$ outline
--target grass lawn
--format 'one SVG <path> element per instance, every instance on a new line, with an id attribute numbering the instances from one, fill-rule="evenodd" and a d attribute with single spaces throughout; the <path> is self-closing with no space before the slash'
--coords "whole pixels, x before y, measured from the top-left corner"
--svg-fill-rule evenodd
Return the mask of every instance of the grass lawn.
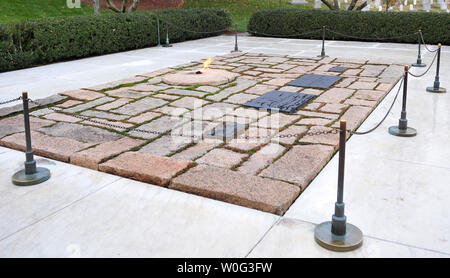
<path id="1" fill-rule="evenodd" d="M 185 0 L 185 3 L 182 8 L 207 7 L 211 7 L 227 9 L 232 15 L 233 20 L 233 24 L 238 24 L 238 30 L 242 32 L 246 32 L 248 22 L 253 13 L 259 10 L 273 8 L 279 8 L 281 3 L 281 8 L 307 9 L 311 9 L 313 6 L 313 1 L 307 1 L 310 3 L 307 5 L 293 5 L 289 4 L 290 0 L 222 0 Z"/>
<path id="2" fill-rule="evenodd" d="M 0 22 L 9 22 L 18 21 L 29 18 L 39 18 L 63 16 L 72 16 L 79 15 L 94 14 L 93 8 L 83 3 L 81 4 L 81 8 L 73 8 L 71 9 L 67 7 L 66 0 L 0 0 Z"/>

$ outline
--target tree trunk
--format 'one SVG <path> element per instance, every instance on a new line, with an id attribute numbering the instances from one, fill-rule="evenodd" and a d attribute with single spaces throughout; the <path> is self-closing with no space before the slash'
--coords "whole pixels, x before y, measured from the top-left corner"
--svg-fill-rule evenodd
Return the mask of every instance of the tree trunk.
<path id="1" fill-rule="evenodd" d="M 349 10 L 353 10 L 356 5 L 356 4 L 358 0 L 352 0 L 352 1 L 349 6 L 348 9 Z"/>
<path id="2" fill-rule="evenodd" d="M 107 4 L 107 7 L 115 12 L 120 13 L 121 11 L 117 8 L 113 2 L 110 1 L 112 0 L 106 0 Z"/>
<path id="3" fill-rule="evenodd" d="M 94 4 L 94 13 L 96 14 L 100 14 L 100 0 L 93 0 Z"/>

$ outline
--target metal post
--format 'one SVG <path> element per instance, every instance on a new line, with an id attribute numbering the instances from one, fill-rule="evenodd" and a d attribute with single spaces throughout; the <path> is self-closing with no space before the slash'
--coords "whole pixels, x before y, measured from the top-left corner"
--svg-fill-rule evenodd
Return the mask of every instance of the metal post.
<path id="1" fill-rule="evenodd" d="M 237 139 L 237 131 L 238 133 L 237 128 L 238 123 L 237 118 L 237 116 L 235 115 L 233 116 L 234 122 L 234 131 L 233 129 L 234 134 L 233 138 L 236 139 Z"/>
<path id="2" fill-rule="evenodd" d="M 44 182 L 50 178 L 50 172 L 48 169 L 40 167 L 36 167 L 36 160 L 35 162 L 31 142 L 31 136 L 29 116 L 28 95 L 26 91 L 22 93 L 23 104 L 24 122 L 26 150 L 26 154 L 25 169 L 17 172 L 12 176 L 12 180 L 13 184 L 20 186 L 26 186 L 38 184 Z"/>
<path id="3" fill-rule="evenodd" d="M 421 30 L 419 30 L 418 33 L 418 55 L 416 63 L 412 64 L 413 67 L 424 67 L 427 65 L 424 63 L 422 63 L 421 50 Z"/>
<path id="4" fill-rule="evenodd" d="M 409 127 L 408 126 L 408 121 L 406 115 L 407 115 L 406 108 L 407 95 L 408 75 L 408 69 L 409 69 L 407 65 L 405 65 L 404 73 L 403 88 L 402 108 L 401 115 L 398 126 L 391 126 L 389 129 L 389 133 L 396 136 L 406 137 L 410 137 L 418 135 L 416 129 Z"/>
<path id="5" fill-rule="evenodd" d="M 315 239 L 318 244 L 327 249 L 335 251 L 350 251 L 359 248 L 363 242 L 363 236 L 361 230 L 355 226 L 347 222 L 344 212 L 345 205 L 343 201 L 344 181 L 345 156 L 346 138 L 346 121 L 341 119 L 340 124 L 339 153 L 338 184 L 337 201 L 335 204 L 335 212 L 331 221 L 324 222 L 318 225 L 315 230 Z"/>
<path id="6" fill-rule="evenodd" d="M 227 130 L 225 116 L 224 117 L 222 121 L 222 133 L 223 141 L 226 142 L 226 134 Z"/>
<path id="7" fill-rule="evenodd" d="M 446 89 L 442 87 L 440 87 L 439 75 L 440 63 L 441 48 L 441 44 L 440 43 L 438 44 L 437 63 L 436 74 L 434 83 L 433 87 L 427 87 L 426 91 L 436 93 L 445 93 L 446 91 Z"/>
<path id="8" fill-rule="evenodd" d="M 322 45 L 321 54 L 316 57 L 327 57 L 329 56 L 325 54 L 325 48 L 324 44 L 325 44 L 326 26 L 323 26 L 322 29 Z"/>
<path id="9" fill-rule="evenodd" d="M 235 28 L 235 46 L 233 51 L 231 51 L 232 53 L 235 52 L 240 52 L 238 48 L 238 26 L 236 23 Z"/>
<path id="10" fill-rule="evenodd" d="M 160 34 L 160 21 L 158 17 L 157 19 L 157 30 L 158 42 L 157 46 L 160 47 L 161 47 L 161 42 L 160 44 L 161 39 Z"/>
<path id="11" fill-rule="evenodd" d="M 166 20 L 166 43 L 162 46 L 165 47 L 172 47 L 172 45 L 170 43 L 169 38 L 168 23 Z"/>

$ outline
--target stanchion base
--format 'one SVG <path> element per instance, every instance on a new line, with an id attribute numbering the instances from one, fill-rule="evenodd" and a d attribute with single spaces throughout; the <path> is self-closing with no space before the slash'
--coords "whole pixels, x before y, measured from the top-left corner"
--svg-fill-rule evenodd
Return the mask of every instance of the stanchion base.
<path id="1" fill-rule="evenodd" d="M 404 130 L 399 128 L 398 126 L 392 126 L 389 128 L 389 132 L 391 135 L 403 137 L 412 137 L 417 135 L 417 133 L 416 129 L 410 127 L 406 127 L 408 128 Z"/>
<path id="2" fill-rule="evenodd" d="M 18 186 L 27 186 L 39 184 L 48 180 L 51 176 L 50 171 L 46 168 L 41 167 L 37 167 L 36 169 L 36 173 L 31 175 L 25 174 L 25 170 L 22 170 L 15 173 L 12 177 L 12 183 Z"/>
<path id="3" fill-rule="evenodd" d="M 427 92 L 438 93 L 446 93 L 446 89 L 441 87 L 437 88 L 433 87 L 427 87 L 426 90 Z"/>
<path id="4" fill-rule="evenodd" d="M 339 252 L 350 251 L 354 250 L 362 246 L 363 242 L 363 235 L 360 229 L 353 225 L 346 222 L 346 234 L 343 236 L 339 236 L 332 234 L 331 230 L 332 222 L 328 221 L 320 224 L 316 227 L 315 232 L 315 239 L 318 244 L 326 249 Z"/>
<path id="5" fill-rule="evenodd" d="M 424 63 L 419 63 L 421 64 L 417 63 L 414 63 L 410 66 L 415 67 L 426 67 L 426 64 Z"/>
<path id="6" fill-rule="evenodd" d="M 320 58 L 330 57 L 327 55 L 318 55 L 315 57 L 322 57 Z"/>
<path id="7" fill-rule="evenodd" d="M 172 45 L 170 44 L 166 45 L 168 44 L 165 44 L 161 46 L 164 47 L 172 47 Z"/>

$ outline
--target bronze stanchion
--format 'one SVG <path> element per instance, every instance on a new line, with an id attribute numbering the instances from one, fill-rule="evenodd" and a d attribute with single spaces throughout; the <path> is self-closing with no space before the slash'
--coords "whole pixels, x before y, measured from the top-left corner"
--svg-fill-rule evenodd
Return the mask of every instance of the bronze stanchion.
<path id="1" fill-rule="evenodd" d="M 346 217 L 344 213 L 345 205 L 343 201 L 345 157 L 346 131 L 346 121 L 341 119 L 340 126 L 339 153 L 338 186 L 337 201 L 335 204 L 335 212 L 331 221 L 324 222 L 318 225 L 315 230 L 315 239 L 318 244 L 327 249 L 334 251 L 350 251 L 359 248 L 363 242 L 363 235 L 360 229 L 346 221 Z"/>

